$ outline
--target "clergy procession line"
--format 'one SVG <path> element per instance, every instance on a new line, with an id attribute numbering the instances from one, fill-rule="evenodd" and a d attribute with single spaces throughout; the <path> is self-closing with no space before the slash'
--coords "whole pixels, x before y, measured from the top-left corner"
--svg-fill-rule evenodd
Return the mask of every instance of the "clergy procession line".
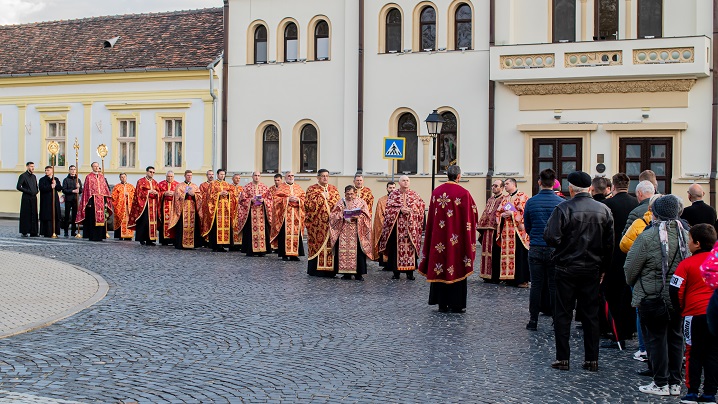
<path id="1" fill-rule="evenodd" d="M 362 280 L 367 271 L 367 259 L 377 261 L 398 280 L 403 272 L 408 280 L 413 280 L 416 269 L 431 282 L 429 304 L 438 305 L 440 311 L 463 312 L 466 307 L 466 278 L 472 273 L 476 250 L 477 208 L 469 192 L 458 184 L 461 174 L 459 166 L 449 167 L 448 182 L 433 190 L 427 222 L 425 213 L 426 206 L 420 195 L 411 189 L 409 176 L 401 176 L 398 183 L 388 182 L 385 195 L 378 199 L 374 213 L 374 196 L 371 190 L 363 185 L 363 175 L 355 175 L 353 183 L 344 187 L 344 198 L 334 185 L 329 184 L 329 170 L 318 169 L 317 183 L 304 190 L 294 182 L 294 173 L 276 174 L 271 188 L 260 182 L 260 172 L 253 172 L 251 182 L 243 187 L 239 173 L 232 176 L 232 184 L 225 181 L 226 170 L 206 171 L 207 181 L 199 185 L 192 182 L 193 172 L 186 169 L 183 182 L 176 182 L 172 171 L 166 172 L 166 179 L 158 182 L 154 179 L 155 167 L 147 167 L 145 176 L 134 185 L 127 183 L 126 173 L 119 174 L 120 183 L 111 190 L 98 162 L 91 163 L 92 171 L 83 182 L 78 177 L 76 167 L 70 165 L 68 177 L 61 183 L 50 165 L 38 183 L 34 174 L 34 163 L 27 162 L 27 171 L 19 177 L 17 188 L 22 193 L 19 231 L 23 237 L 54 236 L 64 230 L 65 237 L 76 236 L 77 224 L 82 224 L 82 237 L 96 242 L 106 238 L 109 219 L 114 216 L 113 227 L 115 238 L 125 240 L 134 239 L 144 246 L 171 245 L 178 249 L 211 248 L 213 252 L 240 251 L 249 256 L 261 256 L 274 252 L 284 261 L 299 261 L 300 256 L 308 256 L 308 276 L 335 277 L 338 273 L 345 279 Z M 60 216 L 59 192 L 65 195 L 64 226 Z M 40 196 L 39 227 L 38 231 L 37 194 L 39 190 Z M 305 228 L 307 236 L 307 252 L 302 241 Z"/>

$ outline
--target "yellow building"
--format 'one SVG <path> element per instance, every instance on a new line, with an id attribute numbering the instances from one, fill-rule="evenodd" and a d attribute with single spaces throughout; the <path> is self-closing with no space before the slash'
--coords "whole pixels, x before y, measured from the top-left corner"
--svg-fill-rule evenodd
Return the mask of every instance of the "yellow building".
<path id="1" fill-rule="evenodd" d="M 76 163 L 75 140 L 80 145 L 77 160 L 81 177 L 89 172 L 92 161 L 102 162 L 96 151 L 101 143 L 110 150 L 103 163 L 110 184 L 117 183 L 119 172 L 126 172 L 131 183 L 144 174 L 146 166 L 153 165 L 160 177 L 169 169 L 179 173 L 187 169 L 201 172 L 210 169 L 218 159 L 221 128 L 221 58 L 223 47 L 223 12 L 221 8 L 200 10 L 102 17 L 6 26 L 0 26 L 0 163 L 0 213 L 15 213 L 19 211 L 20 194 L 15 190 L 18 175 L 24 171 L 26 162 L 33 161 L 39 178 L 45 165 L 53 165 L 46 147 L 50 141 L 59 142 L 60 151 L 55 162 L 57 177 L 65 178 L 69 165 Z"/>

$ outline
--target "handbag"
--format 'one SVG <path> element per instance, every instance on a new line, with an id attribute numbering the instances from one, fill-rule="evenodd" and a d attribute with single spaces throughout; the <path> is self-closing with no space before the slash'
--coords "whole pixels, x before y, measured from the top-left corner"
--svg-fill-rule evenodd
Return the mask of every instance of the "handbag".
<path id="1" fill-rule="evenodd" d="M 661 288 L 656 295 L 647 295 L 641 299 L 639 309 L 641 315 L 649 319 L 656 320 L 668 319 L 670 316 L 668 305 L 661 295 L 665 287 L 665 279 L 661 273 L 662 284 Z M 669 266 L 667 267 L 671 268 L 676 257 L 678 250 L 676 250 Z M 640 285 L 646 295 L 641 276 L 639 280 Z"/>

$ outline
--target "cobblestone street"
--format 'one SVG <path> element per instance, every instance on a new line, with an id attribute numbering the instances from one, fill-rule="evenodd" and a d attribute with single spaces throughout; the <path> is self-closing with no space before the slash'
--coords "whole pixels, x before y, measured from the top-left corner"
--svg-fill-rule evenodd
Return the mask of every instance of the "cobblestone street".
<path id="1" fill-rule="evenodd" d="M 12 397 L 35 397 L 27 402 L 199 402 L 508 402 L 677 402 L 677 398 L 646 397 L 636 387 L 651 381 L 635 374 L 646 366 L 630 358 L 637 345 L 632 340 L 625 351 L 601 349 L 598 374 L 581 370 L 583 354 L 579 331 L 574 331 L 572 369 L 566 373 L 548 368 L 554 354 L 550 317 L 540 317 L 538 333 L 524 330 L 528 317 L 528 290 L 485 284 L 474 274 L 469 280 L 468 308 L 466 314 L 444 314 L 427 305 L 429 286 L 420 275 L 416 281 L 391 280 L 391 273 L 381 272 L 373 262 L 364 282 L 307 277 L 306 262 L 284 262 L 273 256 L 252 259 L 238 253 L 212 253 L 205 249 L 181 252 L 169 247 L 144 247 L 135 242 L 107 241 L 100 243 L 61 238 L 55 243 L 19 238 L 16 221 L 0 221 L 0 251 L 15 251 L 63 261 L 101 275 L 111 286 L 105 298 L 86 310 L 44 328 L 0 340 L 0 402 L 15 402 Z"/>

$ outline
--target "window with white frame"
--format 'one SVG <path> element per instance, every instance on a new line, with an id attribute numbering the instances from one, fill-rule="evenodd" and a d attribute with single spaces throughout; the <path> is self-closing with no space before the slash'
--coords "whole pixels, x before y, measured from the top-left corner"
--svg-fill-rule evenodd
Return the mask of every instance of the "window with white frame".
<path id="1" fill-rule="evenodd" d="M 164 150 L 164 167 L 182 167 L 182 141 L 183 123 L 182 119 L 164 119 L 164 132 L 163 136 Z"/>
<path id="2" fill-rule="evenodd" d="M 126 168 L 132 168 L 136 167 L 136 147 L 137 143 L 136 136 L 136 120 L 132 119 L 118 120 L 119 128 L 118 139 L 119 161 L 119 167 Z"/>
<path id="3" fill-rule="evenodd" d="M 54 162 L 52 155 L 48 153 L 48 165 L 65 166 L 66 154 L 65 156 L 66 142 L 66 121 L 51 121 L 47 123 L 48 127 L 46 140 L 48 145 L 52 141 L 58 142 L 59 150 Z"/>

